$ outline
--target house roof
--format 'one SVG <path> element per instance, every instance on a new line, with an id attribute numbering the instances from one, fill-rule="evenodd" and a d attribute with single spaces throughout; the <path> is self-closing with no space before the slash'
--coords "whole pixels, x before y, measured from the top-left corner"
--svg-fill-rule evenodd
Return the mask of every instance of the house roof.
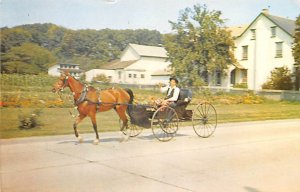
<path id="1" fill-rule="evenodd" d="M 68 65 L 75 66 L 79 66 L 79 64 L 67 63 L 59 63 L 56 65 Z"/>
<path id="2" fill-rule="evenodd" d="M 101 66 L 100 69 L 111 69 L 109 70 L 123 69 L 131 65 L 137 61 L 138 60 L 122 61 L 122 62 L 119 60 L 116 60 L 112 61 L 108 63 Z"/>
<path id="3" fill-rule="evenodd" d="M 261 15 L 265 16 L 267 18 L 277 26 L 283 30 L 284 31 L 291 36 L 294 36 L 296 27 L 295 21 L 290 19 L 285 18 L 277 16 L 271 15 L 268 12 L 264 11 L 260 13 L 252 22 L 238 37 L 243 35 L 251 26 Z"/>
<path id="4" fill-rule="evenodd" d="M 227 27 L 226 30 L 231 32 L 232 37 L 237 37 L 241 35 L 249 25 L 240 25 L 242 26 L 237 26 Z"/>
<path id="5" fill-rule="evenodd" d="M 292 36 L 295 34 L 296 25 L 294 20 L 289 19 L 281 17 L 276 16 L 263 13 L 266 17 L 270 19 L 274 23 L 288 33 Z"/>
<path id="6" fill-rule="evenodd" d="M 248 69 L 239 63 L 233 63 L 234 66 L 239 69 Z"/>
<path id="7" fill-rule="evenodd" d="M 150 46 L 134 44 L 129 44 L 140 56 L 153 57 L 167 58 L 167 52 L 164 47 Z"/>

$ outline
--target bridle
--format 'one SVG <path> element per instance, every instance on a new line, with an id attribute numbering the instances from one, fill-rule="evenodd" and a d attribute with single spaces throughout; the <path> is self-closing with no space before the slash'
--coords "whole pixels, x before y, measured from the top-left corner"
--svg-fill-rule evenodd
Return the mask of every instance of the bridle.
<path id="1" fill-rule="evenodd" d="M 62 97 L 61 93 L 65 90 L 63 89 L 68 86 L 68 78 L 70 77 L 66 76 L 65 77 L 63 80 L 60 81 L 63 81 L 63 85 L 62 86 L 57 88 L 56 92 L 60 98 L 62 100 L 63 100 Z"/>
<path id="2" fill-rule="evenodd" d="M 63 80 L 63 84 L 62 87 L 60 87 L 59 86 L 58 91 L 61 91 L 61 93 L 68 84 L 68 78 L 70 77 L 66 76 Z"/>

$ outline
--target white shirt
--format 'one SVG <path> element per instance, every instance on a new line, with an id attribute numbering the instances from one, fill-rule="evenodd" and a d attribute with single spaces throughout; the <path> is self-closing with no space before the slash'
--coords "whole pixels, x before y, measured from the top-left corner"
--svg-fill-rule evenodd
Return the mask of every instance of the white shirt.
<path id="1" fill-rule="evenodd" d="M 174 101 L 174 102 L 178 100 L 180 89 L 178 87 L 174 87 L 172 88 L 169 86 L 164 86 L 166 87 L 161 87 L 160 90 L 162 92 L 167 92 L 168 90 L 167 96 L 171 94 L 173 88 L 174 90 L 174 92 L 172 97 L 166 100 L 170 101 Z"/>

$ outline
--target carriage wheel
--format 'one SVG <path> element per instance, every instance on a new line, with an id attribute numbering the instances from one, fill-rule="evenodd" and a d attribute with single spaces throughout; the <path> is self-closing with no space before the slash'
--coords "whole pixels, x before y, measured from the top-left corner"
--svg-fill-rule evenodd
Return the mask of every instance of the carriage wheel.
<path id="1" fill-rule="evenodd" d="M 206 138 L 212 135 L 214 132 L 217 126 L 217 114 L 215 108 L 209 103 L 206 102 L 199 104 L 194 108 L 192 118 L 193 128 L 196 134 L 200 137 Z"/>
<path id="2" fill-rule="evenodd" d="M 127 126 L 129 137 L 135 137 L 137 136 L 142 132 L 143 128 L 139 126 L 132 124 L 130 120 L 130 117 L 126 114 L 128 121 Z M 123 122 L 120 118 L 119 120 L 119 124 L 120 128 L 122 128 Z M 122 130 L 122 132 L 125 136 L 126 134 L 126 130 Z"/>
<path id="3" fill-rule="evenodd" d="M 178 129 L 178 122 L 179 124 L 178 116 L 175 110 L 172 108 L 166 106 L 162 106 L 164 107 L 161 107 L 155 111 L 152 117 L 151 124 L 152 131 L 154 136 L 160 141 L 168 141 L 172 139 L 175 136 Z"/>

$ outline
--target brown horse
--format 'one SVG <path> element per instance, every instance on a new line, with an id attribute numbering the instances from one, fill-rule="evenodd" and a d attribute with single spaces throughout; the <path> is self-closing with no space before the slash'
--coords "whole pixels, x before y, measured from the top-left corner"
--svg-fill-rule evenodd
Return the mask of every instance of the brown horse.
<path id="1" fill-rule="evenodd" d="M 99 137 L 97 129 L 96 116 L 96 112 L 102 112 L 107 111 L 114 108 L 124 125 L 120 128 L 122 132 L 124 128 L 127 128 L 127 124 L 128 120 L 126 116 L 126 110 L 128 106 L 127 104 L 131 104 L 133 100 L 133 92 L 129 89 L 111 89 L 103 90 L 99 91 L 92 87 L 84 85 L 73 77 L 67 72 L 67 73 L 61 75 L 58 81 L 55 83 L 52 91 L 58 93 L 64 89 L 65 87 L 69 87 L 74 97 L 74 102 L 77 107 L 79 114 L 75 121 L 73 125 L 75 135 L 81 143 L 82 139 L 79 135 L 77 129 L 78 124 L 87 116 L 91 119 L 96 136 L 96 139 L 94 140 L 94 144 L 98 144 L 99 140 Z"/>

